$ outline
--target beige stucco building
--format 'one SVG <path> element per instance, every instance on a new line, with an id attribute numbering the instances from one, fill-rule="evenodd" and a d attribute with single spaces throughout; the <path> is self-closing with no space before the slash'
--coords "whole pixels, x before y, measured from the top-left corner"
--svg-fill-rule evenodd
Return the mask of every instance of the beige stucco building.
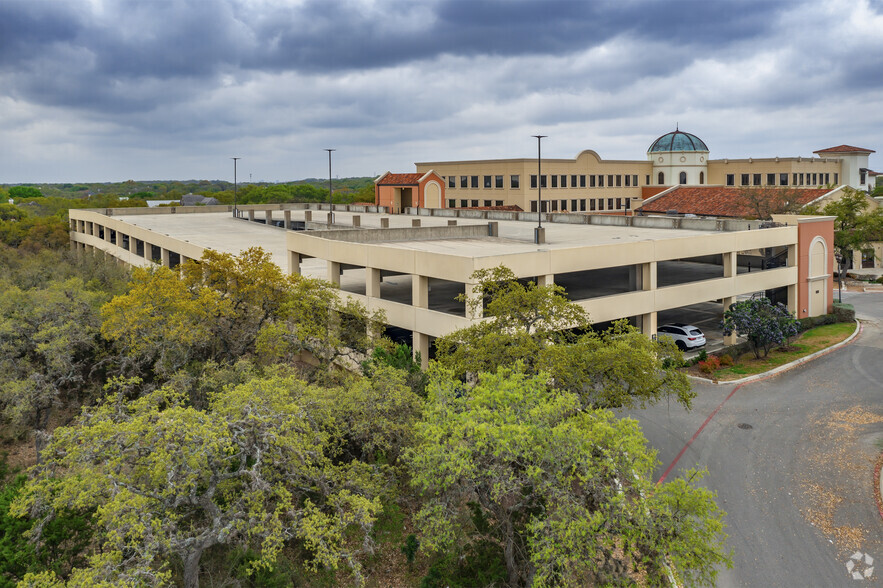
<path id="1" fill-rule="evenodd" d="M 642 200 L 665 188 L 678 185 L 695 186 L 713 185 L 742 187 L 783 186 L 809 188 L 844 185 L 867 191 L 874 181 L 867 160 L 873 150 L 844 145 L 816 151 L 817 157 L 785 157 L 729 159 L 709 159 L 710 151 L 704 142 L 694 135 L 678 130 L 661 136 L 652 142 L 643 160 L 605 160 L 594 150 L 584 150 L 573 159 L 542 158 L 542 174 L 537 174 L 537 158 L 418 162 L 416 168 L 418 173 L 434 172 L 443 179 L 445 208 L 477 208 L 516 206 L 525 211 L 537 212 L 540 191 L 546 212 L 628 213 L 639 206 Z"/>
<path id="2" fill-rule="evenodd" d="M 240 207 L 241 218 L 234 218 L 229 207 L 180 207 L 153 209 L 70 210 L 71 242 L 75 250 L 101 252 L 133 265 L 160 264 L 170 266 L 200 257 L 206 248 L 233 253 L 258 245 L 269 251 L 276 263 L 292 272 L 330 280 L 340 286 L 341 293 L 385 314 L 389 325 L 407 334 L 425 361 L 431 354 L 431 340 L 483 319 L 480 312 L 470 313 L 468 304 L 456 300 L 460 293 L 470 300 L 477 295 L 473 271 L 506 265 L 519 277 L 563 285 L 571 299 L 585 308 L 596 324 L 627 317 L 647 334 L 654 334 L 660 321 L 671 322 L 677 312 L 692 323 L 693 305 L 704 305 L 718 315 L 738 297 L 760 292 L 775 293 L 800 317 L 829 313 L 832 303 L 833 221 L 831 217 L 780 217 L 777 222 L 627 216 L 544 214 L 545 244 L 534 243 L 535 213 L 412 208 L 392 216 L 386 208 L 336 204 L 331 225 L 327 205 L 279 204 Z M 758 264 L 756 257 L 770 251 L 783 251 L 776 264 Z"/>

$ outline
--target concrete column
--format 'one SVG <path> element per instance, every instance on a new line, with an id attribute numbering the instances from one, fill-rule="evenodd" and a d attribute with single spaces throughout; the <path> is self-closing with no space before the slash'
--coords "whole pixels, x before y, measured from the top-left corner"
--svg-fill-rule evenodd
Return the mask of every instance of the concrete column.
<path id="1" fill-rule="evenodd" d="M 170 261 L 169 250 L 163 247 L 161 250 L 161 262 L 162 266 L 167 268 L 170 267 Z"/>
<path id="2" fill-rule="evenodd" d="M 352 226 L 355 227 L 360 227 L 360 215 L 353 215 L 352 220 Z"/>
<path id="3" fill-rule="evenodd" d="M 341 271 L 339 262 L 328 261 L 327 264 L 328 271 L 328 275 L 327 280 L 339 286 L 340 284 L 340 279 Z"/>
<path id="4" fill-rule="evenodd" d="M 130 235 L 129 238 L 129 247 L 128 249 L 130 253 L 135 254 L 137 250 L 137 239 Z"/>
<path id="5" fill-rule="evenodd" d="M 312 220 L 312 211 L 310 210 L 305 210 L 304 213 L 304 218 L 305 222 L 311 222 Z"/>
<path id="6" fill-rule="evenodd" d="M 787 267 L 794 267 L 798 265 L 798 249 L 797 244 L 788 245 L 787 262 Z"/>
<path id="7" fill-rule="evenodd" d="M 657 289 L 657 262 L 649 262 L 647 263 L 641 264 L 641 278 L 642 290 L 653 290 Z M 654 333 L 655 331 L 655 317 L 654 319 Z"/>
<path id="8" fill-rule="evenodd" d="M 248 209 L 247 214 L 248 221 L 253 222 L 254 222 L 255 218 L 255 211 L 253 210 L 249 210 Z"/>
<path id="9" fill-rule="evenodd" d="M 301 257 L 299 253 L 294 251 L 288 251 L 289 271 L 289 275 L 301 275 L 301 270 L 300 266 L 301 262 Z"/>
<path id="10" fill-rule="evenodd" d="M 853 250 L 852 255 L 853 269 L 862 269 L 862 252 L 859 250 Z"/>
<path id="11" fill-rule="evenodd" d="M 788 311 L 795 314 L 799 319 L 800 315 L 798 311 L 798 284 L 791 284 L 787 286 L 787 307 Z"/>
<path id="12" fill-rule="evenodd" d="M 290 230 L 291 228 L 291 211 L 289 210 L 285 210 L 283 214 L 284 217 L 283 226 L 286 230 Z"/>
<path id="13" fill-rule="evenodd" d="M 421 219 L 417 218 L 419 219 L 412 219 L 411 224 L 412 227 L 420 227 L 421 225 Z"/>
<path id="14" fill-rule="evenodd" d="M 389 228 L 389 218 L 384 217 L 380 219 L 380 227 L 383 228 Z"/>
<path id="15" fill-rule="evenodd" d="M 641 332 L 647 336 L 651 336 L 656 333 L 657 329 L 657 312 L 652 312 L 641 315 Z"/>
<path id="16" fill-rule="evenodd" d="M 411 275 L 412 285 L 412 306 L 419 308 L 428 308 L 428 294 L 429 290 L 428 285 L 428 279 L 426 276 L 416 275 Z"/>
<path id="17" fill-rule="evenodd" d="M 481 299 L 480 284 L 465 284 L 465 293 L 466 299 L 465 306 L 466 318 L 471 319 L 479 319 L 483 317 L 483 307 L 481 303 Z M 474 301 L 478 302 L 473 310 L 470 305 Z"/>
<path id="18" fill-rule="evenodd" d="M 735 277 L 737 274 L 737 252 L 726 252 L 722 254 L 723 263 L 724 277 Z"/>
<path id="19" fill-rule="evenodd" d="M 381 270 L 374 268 L 366 267 L 366 297 L 381 298 Z"/>
<path id="20" fill-rule="evenodd" d="M 265 213 L 265 221 L 267 225 L 272 225 L 273 215 L 271 210 L 266 210 Z"/>
<path id="21" fill-rule="evenodd" d="M 425 370 L 428 368 L 429 352 L 429 335 L 413 331 L 412 334 L 412 344 L 413 356 L 415 361 L 419 352 L 420 357 L 421 369 Z"/>
<path id="22" fill-rule="evenodd" d="M 736 297 L 726 297 L 722 299 L 722 303 L 723 311 L 726 312 L 732 304 L 736 302 Z M 737 343 L 737 335 L 734 333 L 728 336 L 724 336 L 724 345 L 733 345 Z M 731 254 L 735 258 L 736 255 L 735 252 Z"/>
<path id="23" fill-rule="evenodd" d="M 536 280 L 537 282 L 537 286 L 541 287 L 550 286 L 554 285 L 554 274 L 545 275 L 537 276 Z"/>
<path id="24" fill-rule="evenodd" d="M 333 224 L 333 212 L 328 212 L 327 215 L 326 220 L 326 224 L 329 226 Z"/>

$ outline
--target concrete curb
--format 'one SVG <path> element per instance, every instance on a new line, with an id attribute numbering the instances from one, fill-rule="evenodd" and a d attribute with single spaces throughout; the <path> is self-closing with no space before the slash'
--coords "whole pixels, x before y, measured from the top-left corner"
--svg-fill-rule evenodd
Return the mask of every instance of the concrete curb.
<path id="1" fill-rule="evenodd" d="M 807 362 L 831 352 L 852 342 L 863 330 L 862 326 L 858 319 L 855 319 L 856 327 L 855 331 L 846 339 L 830 347 L 821 350 L 814 353 L 768 371 L 736 380 L 716 381 L 710 379 L 689 375 L 687 377 L 694 381 L 715 385 L 739 385 L 771 377 L 792 369 Z"/>
<path id="2" fill-rule="evenodd" d="M 883 468 L 883 452 L 878 457 L 875 467 L 873 482 L 875 499 L 879 514 L 883 519 L 883 471 L 880 470 Z"/>

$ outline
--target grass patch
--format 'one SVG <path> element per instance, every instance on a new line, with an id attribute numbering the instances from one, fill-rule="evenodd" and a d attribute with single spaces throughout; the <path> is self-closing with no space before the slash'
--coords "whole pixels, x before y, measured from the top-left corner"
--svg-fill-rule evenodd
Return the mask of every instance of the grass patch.
<path id="1" fill-rule="evenodd" d="M 848 338 L 855 330 L 855 323 L 838 323 L 819 326 L 803 332 L 790 347 L 771 350 L 768 356 L 756 359 L 753 353 L 749 352 L 736 358 L 734 366 L 722 367 L 711 374 L 712 379 L 723 381 L 738 379 L 748 376 L 766 372 L 816 352 L 827 348 Z M 695 376 L 708 377 L 708 375 L 695 372 Z"/>

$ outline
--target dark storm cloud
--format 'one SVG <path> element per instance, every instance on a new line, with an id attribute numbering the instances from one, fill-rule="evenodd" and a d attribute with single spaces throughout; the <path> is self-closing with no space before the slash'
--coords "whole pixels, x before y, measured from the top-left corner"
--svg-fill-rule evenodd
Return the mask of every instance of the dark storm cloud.
<path id="1" fill-rule="evenodd" d="M 595 46 L 623 34 L 636 40 L 656 41 L 697 50 L 710 50 L 766 33 L 782 3 L 768 2 L 635 2 L 606 3 L 550 0 L 529 2 L 494 1 L 396 2 L 383 4 L 381 9 L 356 3 L 311 0 L 297 7 L 244 4 L 237 1 L 146 2 L 140 1 L 109 2 L 97 10 L 83 3 L 15 1 L 0 4 L 0 66 L 13 77 L 12 95 L 46 104 L 128 113 L 182 100 L 198 88 L 181 80 L 199 81 L 203 91 L 213 88 L 224 71 L 239 77 L 251 71 L 334 72 L 383 68 L 448 55 L 472 57 L 481 55 L 510 56 L 565 54 Z M 647 56 L 611 73 L 622 78 L 648 73 L 663 75 L 682 66 L 679 59 L 661 61 Z"/>

